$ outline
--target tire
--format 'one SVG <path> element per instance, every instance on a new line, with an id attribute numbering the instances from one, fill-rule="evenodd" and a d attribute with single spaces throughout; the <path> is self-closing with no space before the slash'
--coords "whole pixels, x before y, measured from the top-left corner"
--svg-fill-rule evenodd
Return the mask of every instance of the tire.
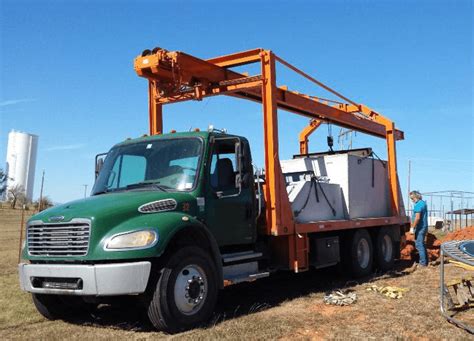
<path id="1" fill-rule="evenodd" d="M 359 229 L 353 234 L 352 239 L 350 245 L 350 269 L 352 277 L 358 278 L 366 276 L 372 273 L 373 261 L 373 248 L 371 239 L 369 233 L 364 229 Z"/>
<path id="2" fill-rule="evenodd" d="M 41 315 L 50 320 L 63 319 L 70 319 L 82 316 L 88 313 L 88 307 L 81 297 L 43 294 L 32 294 L 33 302 L 37 310 Z"/>
<path id="3" fill-rule="evenodd" d="M 375 249 L 375 259 L 377 268 L 383 271 L 389 270 L 393 267 L 396 253 L 395 247 L 396 243 L 395 244 L 391 228 L 386 227 L 381 227 L 377 233 Z"/>
<path id="4" fill-rule="evenodd" d="M 170 333 L 174 333 L 196 327 L 208 321 L 212 314 L 217 299 L 218 289 L 217 273 L 214 263 L 208 254 L 198 247 L 187 246 L 178 250 L 171 255 L 162 270 L 152 297 L 148 305 L 147 314 L 150 321 L 156 329 Z"/>

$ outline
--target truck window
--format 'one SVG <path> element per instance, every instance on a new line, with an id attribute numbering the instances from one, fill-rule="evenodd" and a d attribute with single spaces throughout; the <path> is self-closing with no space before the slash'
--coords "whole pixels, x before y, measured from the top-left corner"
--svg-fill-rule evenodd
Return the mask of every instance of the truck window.
<path id="1" fill-rule="evenodd" d="M 198 138 L 174 138 L 172 139 L 159 139 L 121 145 L 113 148 L 108 154 L 94 186 L 93 193 L 105 193 L 120 190 L 134 190 L 141 188 L 151 190 L 155 188 L 149 184 L 156 184 L 168 191 L 190 191 L 195 187 L 203 150 L 203 141 Z"/>
<path id="2" fill-rule="evenodd" d="M 190 175 L 193 175 L 195 170 L 199 160 L 199 156 L 193 156 L 195 157 L 182 158 L 171 160 L 170 159 L 169 166 L 169 167 L 176 166 L 180 166 L 183 170 L 187 170 Z"/>
<path id="3" fill-rule="evenodd" d="M 238 141 L 233 139 L 231 140 L 227 140 L 217 141 L 214 147 L 211 161 L 210 174 L 210 183 L 212 188 L 216 191 L 230 192 L 237 191 L 235 184 L 236 174 L 238 173 L 236 156 L 235 151 L 235 143 Z"/>
<path id="4" fill-rule="evenodd" d="M 146 158 L 142 156 L 132 155 L 123 155 L 117 159 L 112 170 L 113 176 L 109 178 L 112 182 L 108 184 L 108 188 L 113 189 L 123 187 L 135 183 L 140 182 L 145 180 Z"/>
<path id="5" fill-rule="evenodd" d="M 177 185 L 177 189 L 183 190 L 184 189 L 191 189 L 195 181 L 197 166 L 199 162 L 199 156 L 195 156 L 191 157 L 170 160 L 168 167 L 176 173 L 182 174 L 182 181 Z"/>

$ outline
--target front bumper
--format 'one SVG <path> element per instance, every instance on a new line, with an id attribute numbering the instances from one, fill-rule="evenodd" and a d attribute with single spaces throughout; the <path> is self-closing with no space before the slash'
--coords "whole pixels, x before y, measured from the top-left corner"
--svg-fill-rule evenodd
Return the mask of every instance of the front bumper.
<path id="1" fill-rule="evenodd" d="M 19 268 L 20 286 L 22 290 L 33 293 L 70 295 L 107 296 L 135 294 L 143 293 L 145 291 L 150 273 L 151 263 L 145 261 L 143 262 L 115 263 L 111 264 L 87 265 L 45 264 L 27 264 L 23 263 L 19 264 Z M 74 282 L 81 283 L 74 289 L 62 284 Z"/>

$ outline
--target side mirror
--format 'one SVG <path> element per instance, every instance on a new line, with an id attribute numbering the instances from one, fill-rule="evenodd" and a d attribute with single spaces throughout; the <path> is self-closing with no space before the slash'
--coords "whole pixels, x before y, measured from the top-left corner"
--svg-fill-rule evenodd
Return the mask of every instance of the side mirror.
<path id="1" fill-rule="evenodd" d="M 243 155 L 240 141 L 239 141 L 235 143 L 235 154 L 237 165 L 236 163 L 237 169 L 237 170 L 240 174 L 242 167 Z"/>
<path id="2" fill-rule="evenodd" d="M 242 184 L 242 172 L 243 158 L 242 147 L 241 149 L 242 143 L 241 145 L 240 139 L 239 141 L 235 143 L 235 155 L 236 159 L 237 173 L 235 177 L 235 187 L 239 189 L 241 188 Z"/>
<path id="3" fill-rule="evenodd" d="M 104 164 L 105 156 L 106 158 L 107 153 L 100 153 L 102 154 L 97 154 L 95 158 L 95 178 L 96 180 Z"/>
<path id="4" fill-rule="evenodd" d="M 242 180 L 240 172 L 239 174 L 238 172 L 235 176 L 235 186 L 237 189 L 241 187 L 242 183 Z"/>
<path id="5" fill-rule="evenodd" d="M 252 174 L 248 173 L 246 173 L 243 175 L 242 184 L 245 188 L 249 187 L 252 183 L 253 182 L 253 178 Z"/>

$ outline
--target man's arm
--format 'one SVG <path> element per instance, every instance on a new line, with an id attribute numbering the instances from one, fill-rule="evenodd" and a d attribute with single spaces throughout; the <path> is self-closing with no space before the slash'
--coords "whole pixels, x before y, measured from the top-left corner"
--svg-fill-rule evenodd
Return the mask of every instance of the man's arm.
<path id="1" fill-rule="evenodd" d="M 421 218 L 421 213 L 416 213 L 415 215 L 415 219 L 412 221 L 411 228 L 416 228 L 416 227 L 418 224 Z"/>

